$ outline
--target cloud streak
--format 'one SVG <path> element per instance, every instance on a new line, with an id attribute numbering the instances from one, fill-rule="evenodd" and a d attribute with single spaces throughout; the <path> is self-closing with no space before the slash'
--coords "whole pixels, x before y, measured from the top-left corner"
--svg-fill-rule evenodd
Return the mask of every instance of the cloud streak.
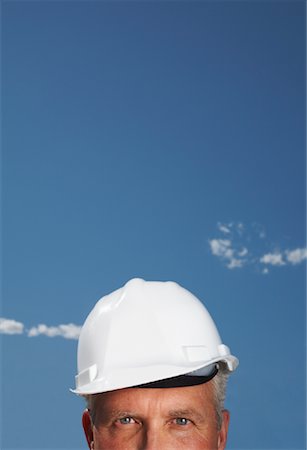
<path id="1" fill-rule="evenodd" d="M 18 334 L 19 335 L 26 333 L 27 337 L 36 337 L 42 335 L 52 338 L 55 337 L 61 337 L 67 339 L 78 339 L 81 331 L 81 326 L 76 325 L 72 323 L 67 324 L 63 324 L 56 326 L 48 326 L 44 324 L 40 324 L 29 329 L 25 330 L 25 325 L 12 319 L 0 318 L 0 334 L 14 335 Z"/>
<path id="2" fill-rule="evenodd" d="M 285 265 L 285 262 L 284 262 L 282 253 L 274 252 L 276 253 L 268 253 L 264 255 L 260 258 L 260 262 L 264 264 L 276 266 L 280 266 Z"/>
<path id="3" fill-rule="evenodd" d="M 28 330 L 28 337 L 35 337 L 40 335 L 44 335 L 48 337 L 55 337 L 59 336 L 68 339 L 78 339 L 81 331 L 81 327 L 71 323 L 69 324 L 60 324 L 62 325 L 48 327 L 47 325 L 43 324 L 39 324 L 39 325 Z"/>
<path id="4" fill-rule="evenodd" d="M 307 259 L 307 248 L 298 248 L 293 250 L 285 250 L 284 252 L 280 252 L 268 253 L 264 255 L 260 258 L 260 262 L 264 264 L 276 266 L 292 265 L 296 265 L 301 263 Z"/>
<path id="5" fill-rule="evenodd" d="M 230 228 L 231 224 L 230 225 L 226 225 L 219 223 L 218 222 L 218 227 L 219 231 L 220 231 L 225 234 L 227 234 L 231 233 L 231 232 Z"/>

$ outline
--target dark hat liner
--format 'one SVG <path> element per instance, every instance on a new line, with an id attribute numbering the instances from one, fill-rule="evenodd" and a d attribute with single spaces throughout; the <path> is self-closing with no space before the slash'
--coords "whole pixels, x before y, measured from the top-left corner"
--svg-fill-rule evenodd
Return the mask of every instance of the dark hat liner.
<path id="1" fill-rule="evenodd" d="M 133 388 L 167 388 L 184 387 L 197 385 L 205 383 L 211 380 L 218 372 L 218 366 L 216 365 L 212 373 L 206 376 L 182 375 L 166 379 L 156 381 L 135 386 Z"/>

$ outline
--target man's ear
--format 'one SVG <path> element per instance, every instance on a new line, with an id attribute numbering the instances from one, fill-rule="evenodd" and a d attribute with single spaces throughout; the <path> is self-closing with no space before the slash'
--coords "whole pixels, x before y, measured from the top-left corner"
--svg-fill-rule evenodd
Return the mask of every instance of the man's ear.
<path id="1" fill-rule="evenodd" d="M 88 409 L 86 409 L 83 413 L 82 419 L 82 423 L 84 431 L 88 445 L 89 449 L 93 449 L 93 430 L 91 417 Z"/>
<path id="2" fill-rule="evenodd" d="M 224 410 L 222 411 L 223 419 L 220 431 L 219 429 L 218 442 L 218 450 L 224 450 L 226 446 L 228 429 L 230 417 L 230 414 L 228 410 Z"/>

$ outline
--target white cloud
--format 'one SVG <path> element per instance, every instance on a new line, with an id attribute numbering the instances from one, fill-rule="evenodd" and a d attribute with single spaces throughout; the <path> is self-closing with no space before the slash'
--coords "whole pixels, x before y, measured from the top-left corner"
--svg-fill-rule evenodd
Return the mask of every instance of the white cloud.
<path id="1" fill-rule="evenodd" d="M 285 263 L 283 259 L 282 253 L 278 252 L 274 252 L 276 253 L 268 253 L 264 255 L 260 258 L 260 261 L 261 263 L 275 266 L 280 266 L 285 265 Z"/>
<path id="2" fill-rule="evenodd" d="M 299 264 L 300 263 L 307 259 L 307 249 L 305 248 L 297 248 L 297 249 L 290 251 L 286 251 L 286 255 L 287 261 L 293 265 Z"/>
<path id="3" fill-rule="evenodd" d="M 22 334 L 24 329 L 24 325 L 20 322 L 10 319 L 0 318 L 0 334 L 7 334 L 11 335 L 18 334 Z"/>
<path id="4" fill-rule="evenodd" d="M 238 251 L 238 256 L 243 257 L 247 255 L 248 254 L 248 250 L 245 246 L 239 253 Z"/>
<path id="5" fill-rule="evenodd" d="M 219 257 L 227 263 L 226 265 L 228 269 L 240 268 L 245 264 L 245 260 L 239 258 L 247 254 L 247 249 L 244 248 L 243 255 L 242 254 L 242 250 L 240 253 L 236 254 L 235 250 L 232 248 L 232 244 L 231 240 L 227 239 L 213 239 L 208 241 L 211 248 L 212 255 Z"/>
<path id="6" fill-rule="evenodd" d="M 264 268 L 262 272 L 264 274 L 268 274 L 269 273 L 269 269 L 268 268 Z"/>
<path id="7" fill-rule="evenodd" d="M 233 252 L 231 248 L 231 241 L 227 239 L 211 239 L 213 240 L 209 240 L 209 242 L 211 249 L 213 255 L 218 256 L 224 257 L 228 258 L 232 256 Z"/>
<path id="8" fill-rule="evenodd" d="M 79 335 L 80 335 L 81 327 L 71 323 L 69 324 L 62 324 L 58 326 L 53 326 L 49 327 L 44 324 L 40 324 L 36 327 L 32 327 L 28 332 L 28 337 L 35 337 L 39 335 L 44 335 L 49 337 L 53 337 L 60 336 L 67 339 L 78 339 Z"/>
<path id="9" fill-rule="evenodd" d="M 244 261 L 236 258 L 231 258 L 229 264 L 228 262 L 227 266 L 229 269 L 240 268 L 243 266 Z"/>
<path id="10" fill-rule="evenodd" d="M 45 335 L 51 337 L 60 336 L 67 339 L 78 339 L 82 327 L 71 323 L 69 324 L 62 324 L 57 326 L 49 327 L 44 324 L 40 324 L 37 326 L 35 326 L 28 330 L 26 330 L 28 336 L 32 337 L 40 335 Z M 23 334 L 25 330 L 24 324 L 13 319 L 7 319 L 0 316 L 0 334 L 9 334 L 7 335 Z"/>
<path id="11" fill-rule="evenodd" d="M 307 259 L 307 248 L 298 248 L 294 250 L 286 250 L 284 253 L 280 252 L 269 253 L 264 255 L 260 258 L 260 262 L 264 264 L 276 266 L 283 266 L 287 264 L 297 265 Z M 263 271 L 263 273 L 269 273 L 264 271 Z"/>
<path id="12" fill-rule="evenodd" d="M 225 234 L 229 234 L 231 231 L 229 227 L 229 226 L 224 225 L 220 223 L 218 223 L 218 228 L 221 232 Z M 231 227 L 231 224 L 230 225 Z"/>

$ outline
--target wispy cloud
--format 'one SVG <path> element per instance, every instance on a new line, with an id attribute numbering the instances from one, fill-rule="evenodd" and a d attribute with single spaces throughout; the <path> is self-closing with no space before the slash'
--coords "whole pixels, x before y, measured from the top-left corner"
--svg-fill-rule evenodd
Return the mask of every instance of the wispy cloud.
<path id="1" fill-rule="evenodd" d="M 264 255 L 260 258 L 260 261 L 261 263 L 275 266 L 280 266 L 285 265 L 285 262 L 284 262 L 282 253 L 274 252 L 276 253 L 268 253 Z"/>
<path id="2" fill-rule="evenodd" d="M 264 264 L 276 266 L 282 266 L 291 264 L 292 265 L 296 265 L 301 263 L 307 259 L 307 248 L 298 248 L 293 250 L 288 250 L 288 249 L 283 252 L 276 252 L 264 254 L 260 259 L 260 262 Z"/>
<path id="3" fill-rule="evenodd" d="M 18 334 L 22 334 L 26 333 L 27 337 L 35 337 L 40 335 L 44 335 L 48 337 L 62 337 L 66 339 L 78 339 L 79 335 L 80 335 L 81 327 L 72 323 L 68 324 L 63 324 L 56 326 L 48 326 L 44 324 L 40 324 L 29 329 L 25 329 L 25 325 L 12 319 L 0 318 L 0 334 L 7 334 L 11 335 Z"/>
<path id="4" fill-rule="evenodd" d="M 238 252 L 238 255 L 241 257 L 243 257 L 247 255 L 248 253 L 248 249 L 245 247 L 243 247 L 241 251 Z"/>
<path id="5" fill-rule="evenodd" d="M 224 223 L 218 222 L 217 225 L 218 230 L 224 234 L 232 234 L 236 233 L 240 235 L 244 232 L 244 224 L 241 222 L 232 222 Z"/>
<path id="6" fill-rule="evenodd" d="M 230 269 L 239 268 L 243 267 L 244 263 L 244 261 L 240 259 L 236 258 L 232 257 L 227 265 L 227 267 Z"/>
<path id="7" fill-rule="evenodd" d="M 48 337 L 53 337 L 60 336 L 67 339 L 78 339 L 79 335 L 80 335 L 81 327 L 71 323 L 69 324 L 62 324 L 58 326 L 53 326 L 49 327 L 44 324 L 40 324 L 36 327 L 32 327 L 28 332 L 28 337 L 35 337 L 40 335 L 44 335 Z"/>
<path id="8" fill-rule="evenodd" d="M 306 259 L 307 259 L 307 249 L 305 248 L 297 248 L 297 249 L 290 251 L 286 251 L 286 257 L 288 262 L 294 265 L 298 264 L 302 262 Z"/>
<path id="9" fill-rule="evenodd" d="M 307 260 L 307 249 L 303 247 L 294 249 L 282 249 L 282 245 L 272 247 L 272 244 L 268 241 L 266 232 L 263 226 L 258 223 L 252 223 L 249 227 L 241 222 L 232 222 L 225 223 L 217 222 L 218 236 L 208 240 L 212 255 L 216 257 L 229 269 L 242 268 L 248 265 L 255 268 L 260 273 L 265 274 L 269 274 L 269 265 L 273 268 L 292 265 L 297 265 Z"/>
<path id="10" fill-rule="evenodd" d="M 219 231 L 220 231 L 225 234 L 229 234 L 231 232 L 230 227 L 229 225 L 221 224 L 219 221 L 218 226 Z"/>
<path id="11" fill-rule="evenodd" d="M 24 330 L 24 325 L 20 322 L 11 319 L 7 319 L 3 318 L 0 317 L 0 334 L 6 334 L 11 335 L 18 334 L 22 334 Z"/>
<path id="12" fill-rule="evenodd" d="M 211 247 L 212 254 L 216 256 L 220 256 L 226 258 L 228 258 L 232 256 L 231 242 L 230 240 L 220 239 L 213 239 L 209 241 L 209 243 Z"/>
<path id="13" fill-rule="evenodd" d="M 225 262 L 227 267 L 231 269 L 243 267 L 245 261 L 243 258 L 248 252 L 246 247 L 239 251 L 235 250 L 232 246 L 232 241 L 229 239 L 213 239 L 208 241 L 211 249 L 212 254 L 220 258 Z"/>

